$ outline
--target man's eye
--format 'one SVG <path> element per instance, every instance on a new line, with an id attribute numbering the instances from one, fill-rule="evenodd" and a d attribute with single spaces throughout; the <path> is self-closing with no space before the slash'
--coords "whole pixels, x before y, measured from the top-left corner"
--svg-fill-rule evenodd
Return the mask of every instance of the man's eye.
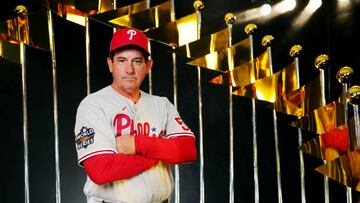
<path id="1" fill-rule="evenodd" d="M 140 65 L 144 62 L 140 59 L 138 60 L 134 60 L 134 63 L 138 65 Z"/>
<path id="2" fill-rule="evenodd" d="M 126 59 L 119 59 L 118 62 L 121 63 L 126 63 Z"/>

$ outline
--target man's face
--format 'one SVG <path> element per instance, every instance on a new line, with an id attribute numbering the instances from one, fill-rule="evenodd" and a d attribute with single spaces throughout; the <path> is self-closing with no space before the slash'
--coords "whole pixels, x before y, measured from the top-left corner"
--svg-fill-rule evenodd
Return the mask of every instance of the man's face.
<path id="1" fill-rule="evenodd" d="M 142 52 L 135 48 L 131 48 L 127 49 L 117 52 L 114 56 L 112 61 L 109 57 L 107 61 L 109 69 L 112 74 L 113 78 L 113 83 L 112 85 L 115 90 L 123 94 L 131 95 L 138 94 L 140 86 L 145 77 L 146 74 L 148 74 L 152 66 L 152 60 L 146 61 Z"/>

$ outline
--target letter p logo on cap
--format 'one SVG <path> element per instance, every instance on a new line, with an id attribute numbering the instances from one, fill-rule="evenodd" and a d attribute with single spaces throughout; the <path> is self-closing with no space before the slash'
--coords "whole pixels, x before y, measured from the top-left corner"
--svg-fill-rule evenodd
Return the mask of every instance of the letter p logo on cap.
<path id="1" fill-rule="evenodd" d="M 136 31 L 134 30 L 128 30 L 127 33 L 129 36 L 129 40 L 132 40 L 133 36 L 137 35 L 136 34 Z"/>

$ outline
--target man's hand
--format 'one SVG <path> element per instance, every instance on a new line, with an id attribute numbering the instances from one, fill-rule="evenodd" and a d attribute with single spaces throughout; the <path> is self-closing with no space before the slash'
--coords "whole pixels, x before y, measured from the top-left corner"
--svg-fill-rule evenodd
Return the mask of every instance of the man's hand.
<path id="1" fill-rule="evenodd" d="M 135 137 L 131 135 L 123 135 L 121 136 L 117 136 L 116 139 L 116 147 L 119 154 L 127 154 L 132 155 L 136 154 L 135 145 Z"/>

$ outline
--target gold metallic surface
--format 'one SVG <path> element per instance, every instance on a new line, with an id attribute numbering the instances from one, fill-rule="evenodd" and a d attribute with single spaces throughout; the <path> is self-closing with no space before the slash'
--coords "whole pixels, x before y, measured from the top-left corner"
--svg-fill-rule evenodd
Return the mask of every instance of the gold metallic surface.
<path id="1" fill-rule="evenodd" d="M 0 37 L 0 58 L 3 58 L 10 61 L 14 62 L 18 64 L 20 64 L 20 48 L 19 44 L 21 43 L 11 43 L 7 41 L 2 41 Z"/>
<path id="2" fill-rule="evenodd" d="M 331 131 L 333 129 L 345 124 L 346 122 L 344 118 L 344 105 L 338 102 L 337 100 L 326 105 L 320 107 L 310 112 L 304 116 L 299 119 L 298 119 L 290 124 L 291 126 L 303 129 L 314 133 L 321 134 Z"/>
<path id="3" fill-rule="evenodd" d="M 43 2 L 46 8 L 48 3 L 51 10 L 55 12 L 58 15 L 66 19 L 67 14 L 71 15 L 75 15 L 85 17 L 85 16 L 97 13 L 98 6 L 94 8 L 91 8 L 88 6 L 86 1 L 65 0 L 50 1 L 43 0 L 45 1 Z M 88 9 L 86 10 L 82 10 L 78 8 L 85 8 L 84 7 Z"/>
<path id="4" fill-rule="evenodd" d="M 114 11 L 117 2 L 114 2 L 114 0 L 95 0 L 96 2 L 95 4 L 93 0 L 91 4 L 89 4 L 89 1 L 69 0 L 58 0 L 56 1 L 49 1 L 50 7 L 52 11 L 54 11 L 60 16 L 73 22 L 71 18 L 77 18 L 94 15 L 109 12 Z M 134 3 L 132 3 L 127 9 L 129 13 L 134 8 L 128 8 L 131 7 L 138 7 L 133 5 L 136 5 L 141 4 L 145 5 L 143 10 L 146 9 L 146 0 L 143 1 Z M 48 8 L 46 0 L 44 0 L 43 4 Z M 120 3 L 122 8 L 123 7 L 127 7 L 124 3 Z M 76 16 L 78 17 L 73 17 Z"/>
<path id="5" fill-rule="evenodd" d="M 20 5 L 16 6 L 15 10 L 14 11 L 18 14 L 25 15 L 29 14 L 27 12 L 27 8 L 23 5 Z"/>
<path id="6" fill-rule="evenodd" d="M 227 53 L 228 55 L 227 49 L 229 49 L 230 48 L 226 48 L 225 51 L 212 52 L 200 58 L 198 58 L 187 63 L 190 65 L 197 66 L 214 70 L 222 72 L 224 72 L 228 71 L 228 60 Z"/>
<path id="7" fill-rule="evenodd" d="M 124 15 L 134 14 L 145 10 L 148 9 L 146 0 L 142 1 L 128 5 L 125 5 L 120 7 L 115 10 L 118 17 Z"/>
<path id="8" fill-rule="evenodd" d="M 340 126 L 318 136 L 317 136 L 301 145 L 299 149 L 306 153 L 323 160 L 331 161 L 343 155 L 348 153 L 349 149 L 348 134 L 348 129 L 347 124 Z"/>
<path id="9" fill-rule="evenodd" d="M 302 46 L 300 45 L 295 45 L 291 47 L 289 54 L 291 57 L 295 57 L 299 56 L 301 51 L 302 51 Z"/>
<path id="10" fill-rule="evenodd" d="M 203 37 L 201 37 L 201 39 L 195 41 L 176 48 L 176 53 L 179 55 L 185 56 L 189 58 L 198 58 L 205 55 L 210 53 L 213 52 L 221 50 L 227 47 L 229 43 L 229 32 L 228 27 L 224 29 L 219 31 L 211 34 L 211 35 Z"/>
<path id="11" fill-rule="evenodd" d="M 237 43 L 230 47 L 220 50 L 221 51 L 212 52 L 206 55 L 199 58 L 197 58 L 187 63 L 187 64 L 195 66 L 197 66 L 214 70 L 222 72 L 226 72 L 232 69 L 231 68 L 231 67 L 235 67 L 241 64 L 248 62 L 249 56 L 249 39 L 247 38 Z"/>
<path id="12" fill-rule="evenodd" d="M 298 77 L 296 71 L 295 63 L 291 63 L 286 67 L 274 74 L 270 75 L 270 74 L 266 77 L 257 80 L 248 85 L 233 92 L 234 95 L 242 96 L 247 97 L 254 98 L 256 99 L 273 103 L 278 98 L 289 92 L 299 88 L 297 79 Z"/>
<path id="13" fill-rule="evenodd" d="M 196 11 L 202 11 L 200 10 L 204 9 L 204 5 L 202 1 L 200 0 L 196 0 L 195 2 L 194 0 L 193 6 Z"/>
<path id="14" fill-rule="evenodd" d="M 196 13 L 192 13 L 194 14 L 191 14 L 176 20 L 176 21 L 165 24 L 157 28 L 149 30 L 146 34 L 152 39 L 159 42 L 168 44 L 176 47 L 184 45 L 197 40 L 197 18 Z"/>
<path id="15" fill-rule="evenodd" d="M 112 10 L 114 9 L 114 5 L 113 7 L 114 0 L 98 0 L 98 4 L 97 13 L 101 13 Z"/>
<path id="16" fill-rule="evenodd" d="M 274 39 L 275 38 L 271 35 L 267 35 L 263 37 L 261 42 L 262 46 L 267 47 L 271 46 Z"/>
<path id="17" fill-rule="evenodd" d="M 323 165 L 315 169 L 319 172 L 343 185 L 350 187 L 355 190 L 360 191 L 360 156 L 360 151 L 356 150 L 351 152 L 346 155 L 337 158 L 337 159 L 330 161 Z"/>
<path id="18" fill-rule="evenodd" d="M 30 41 L 29 23 L 29 19 L 28 17 L 26 8 L 21 5 L 16 7 L 15 11 L 18 15 L 18 16 L 12 19 L 10 19 L 6 21 L 7 27 L 7 35 L 16 40 L 20 42 L 24 42 L 26 44 L 30 44 L 31 39 Z"/>
<path id="19" fill-rule="evenodd" d="M 347 100 L 352 104 L 355 105 L 359 105 L 360 103 L 360 87 L 359 85 L 355 85 L 351 87 L 350 87 L 347 92 L 346 95 Z"/>
<path id="20" fill-rule="evenodd" d="M 131 27 L 146 31 L 156 28 L 167 23 L 171 21 L 170 17 L 171 11 L 171 4 L 170 0 L 160 4 L 152 7 L 143 11 L 118 17 L 114 19 L 109 20 L 109 23 L 113 24 L 114 26 L 121 27 Z"/>
<path id="21" fill-rule="evenodd" d="M 114 10 L 106 10 L 109 8 L 106 8 L 103 12 L 102 9 L 99 9 L 99 11 L 97 14 L 93 14 L 88 17 L 91 19 L 95 19 L 93 20 L 99 21 L 105 24 L 109 24 L 109 21 L 117 18 L 123 16 L 133 14 L 144 11 L 144 10 L 148 9 L 146 0 L 128 5 L 125 5 L 118 8 Z M 105 0 L 108 1 L 110 1 L 109 0 Z"/>
<path id="22" fill-rule="evenodd" d="M 325 160 L 323 153 L 322 147 L 323 145 L 322 141 L 321 136 L 317 136 L 312 139 L 302 144 L 299 148 L 301 151 L 311 155 L 317 158 Z M 338 157 L 338 153 L 336 153 L 336 158 Z"/>
<path id="23" fill-rule="evenodd" d="M 227 78 L 229 78 L 228 83 L 227 81 L 226 85 L 231 85 L 234 87 L 241 87 L 251 83 L 252 80 L 255 80 L 255 70 L 256 70 L 254 61 L 250 61 L 250 62 L 243 64 L 240 65 L 234 68 L 234 69 L 227 73 Z M 215 78 L 212 80 L 213 81 Z"/>
<path id="24" fill-rule="evenodd" d="M 227 72 L 216 77 L 211 80 L 210 83 L 221 85 L 231 85 L 234 87 L 243 87 L 250 84 L 255 82 L 255 81 L 265 77 L 270 76 L 270 67 L 268 57 L 268 52 L 264 52 L 253 60 L 246 63 L 241 64 L 228 72 Z"/>
<path id="25" fill-rule="evenodd" d="M 351 67 L 347 66 L 342 67 L 339 71 L 338 71 L 336 75 L 336 79 L 337 79 L 339 83 L 349 83 L 352 77 L 353 77 L 354 71 Z"/>
<path id="26" fill-rule="evenodd" d="M 252 24 L 247 24 L 244 29 L 244 30 L 247 35 L 251 35 L 252 34 L 256 31 L 257 27 L 256 24 L 254 24 L 250 23 Z"/>
<path id="27" fill-rule="evenodd" d="M 215 84 L 218 85 L 231 84 L 231 82 L 229 80 L 229 74 L 225 73 L 219 73 L 222 75 L 217 76 L 209 81 L 209 83 Z"/>
<path id="28" fill-rule="evenodd" d="M 281 97 L 276 99 L 275 103 L 272 106 L 275 110 L 289 115 L 293 115 L 298 117 L 302 117 L 307 114 L 325 104 L 324 103 L 321 97 L 320 74 L 311 81 L 304 85 L 299 89 L 290 92 Z"/>
<path id="29" fill-rule="evenodd" d="M 232 13 L 226 13 L 224 19 L 227 25 L 228 24 L 234 24 L 236 20 L 236 16 Z"/>
<path id="30" fill-rule="evenodd" d="M 316 58 L 314 63 L 315 67 L 319 69 L 323 69 L 326 68 L 327 64 L 328 65 L 329 58 L 328 55 L 324 54 L 322 54 L 317 57 Z"/>
<path id="31" fill-rule="evenodd" d="M 43 11 L 39 11 L 35 10 L 29 14 L 24 6 L 21 5 L 16 7 L 14 11 L 16 13 L 15 17 L 4 21 L 0 22 L 0 41 L 7 42 L 15 44 L 20 44 L 21 42 L 32 47 L 48 50 L 49 49 L 47 31 L 47 26 L 46 15 Z M 33 26 L 30 30 L 30 25 Z"/>
<path id="32" fill-rule="evenodd" d="M 64 18 L 69 21 L 77 24 L 83 26 L 85 26 L 85 17 L 94 14 L 98 11 L 94 10 L 90 10 L 85 12 L 80 10 L 76 7 L 75 2 L 68 2 L 65 4 L 58 2 L 55 10 L 58 15 Z"/>

